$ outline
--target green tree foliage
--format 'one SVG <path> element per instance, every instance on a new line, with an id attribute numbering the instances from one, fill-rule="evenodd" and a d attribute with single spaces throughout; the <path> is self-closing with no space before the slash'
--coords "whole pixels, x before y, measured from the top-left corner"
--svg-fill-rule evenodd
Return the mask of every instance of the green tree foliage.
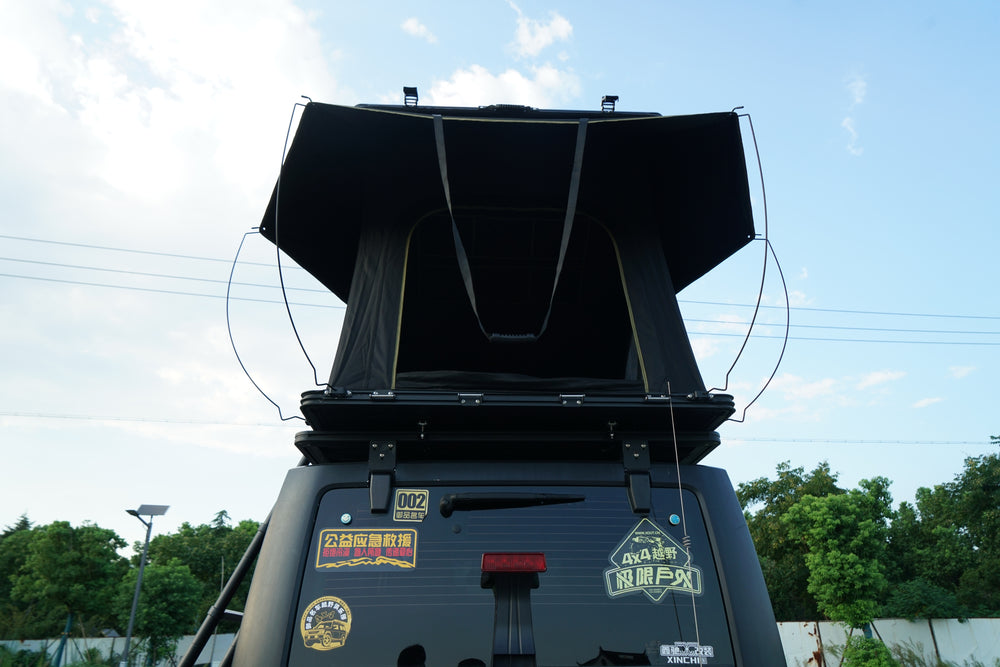
<path id="1" fill-rule="evenodd" d="M 193 526 L 185 521 L 175 533 L 156 536 L 150 544 L 149 555 L 150 563 L 162 563 L 174 560 L 187 566 L 192 574 L 200 583 L 201 596 L 196 620 L 189 631 L 194 632 L 212 604 L 216 601 L 221 587 L 229 577 L 259 528 L 259 523 L 245 519 L 234 526 L 230 525 L 229 514 L 222 510 L 216 514 L 211 523 Z M 229 605 L 230 609 L 243 611 L 252 573 L 246 577 Z M 220 629 L 227 631 L 236 629 L 236 625 L 225 621 Z"/>
<path id="2" fill-rule="evenodd" d="M 197 615 L 202 594 L 202 585 L 187 567 L 174 558 L 164 563 L 148 565 L 144 572 L 139 604 L 137 610 L 134 633 L 136 637 L 143 637 L 144 651 L 152 664 L 156 664 L 162 659 L 173 655 L 179 638 L 190 631 L 191 626 L 197 623 Z M 116 605 L 120 627 L 127 626 L 139 570 L 132 568 L 118 586 Z"/>
<path id="3" fill-rule="evenodd" d="M 21 540 L 17 547 L 24 558 L 13 577 L 10 598 L 25 615 L 22 628 L 25 636 L 33 638 L 58 635 L 68 614 L 72 612 L 82 633 L 93 634 L 110 623 L 113 598 L 119 582 L 127 568 L 127 562 L 116 552 L 126 544 L 114 531 L 89 524 L 74 528 L 67 522 L 55 522 L 46 526 L 16 532 L 3 540 L 4 548 L 12 538 Z"/>
<path id="4" fill-rule="evenodd" d="M 22 515 L 15 525 L 7 527 L 0 536 L 0 637 L 11 639 L 28 639 L 32 615 L 38 612 L 37 605 L 25 605 L 14 602 L 11 597 L 14 579 L 18 575 L 26 560 L 31 539 L 32 524 L 26 515 Z"/>
<path id="5" fill-rule="evenodd" d="M 782 518 L 791 539 L 800 540 L 807 546 L 806 563 L 809 571 L 808 590 L 815 598 L 820 611 L 829 618 L 856 627 L 862 627 L 872 621 L 879 612 L 881 599 L 888 586 L 884 570 L 888 528 L 887 521 L 891 514 L 891 497 L 888 491 L 890 481 L 882 476 L 862 481 L 859 488 L 842 494 L 819 497 L 808 495 L 799 500 Z"/>
<path id="6" fill-rule="evenodd" d="M 777 621 L 814 620 L 819 617 L 816 601 L 807 589 L 809 572 L 804 559 L 809 548 L 801 541 L 788 538 L 786 526 L 780 521 L 788 510 L 807 495 L 818 497 L 845 493 L 837 484 L 837 476 L 831 472 L 828 463 L 823 462 L 806 475 L 803 468 L 791 468 L 788 461 L 777 465 L 777 479 L 760 478 L 738 485 L 737 495 L 742 507 L 756 548 Z"/>
<path id="7" fill-rule="evenodd" d="M 843 654 L 842 667 L 897 667 L 898 663 L 894 659 L 890 650 L 885 644 L 877 639 L 869 637 L 855 635 L 848 638 Z"/>
<path id="8" fill-rule="evenodd" d="M 950 482 L 917 490 L 915 506 L 902 503 L 890 529 L 890 574 L 894 587 L 899 593 L 886 610 L 904 617 L 932 615 L 987 616 L 1000 615 L 1000 560 L 1000 456 L 993 454 L 966 459 L 964 470 Z"/>

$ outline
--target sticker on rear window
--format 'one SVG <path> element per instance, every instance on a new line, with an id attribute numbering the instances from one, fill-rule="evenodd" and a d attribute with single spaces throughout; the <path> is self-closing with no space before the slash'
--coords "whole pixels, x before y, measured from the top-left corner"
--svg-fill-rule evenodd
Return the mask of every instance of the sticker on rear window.
<path id="1" fill-rule="evenodd" d="M 679 641 L 672 644 L 661 644 L 659 647 L 659 655 L 667 659 L 665 664 L 684 664 L 703 665 L 708 664 L 708 658 L 714 658 L 714 647 L 710 645 L 702 645 L 697 642 L 687 642 Z"/>
<path id="2" fill-rule="evenodd" d="M 702 591 L 702 571 L 691 564 L 688 551 L 678 542 L 648 518 L 642 518 L 608 558 L 614 566 L 603 571 L 607 594 L 612 598 L 635 593 L 642 593 L 655 603 L 662 601 L 668 591 L 700 595 Z"/>
<path id="3" fill-rule="evenodd" d="M 427 514 L 429 491 L 417 489 L 397 489 L 395 493 L 393 516 L 393 521 L 416 522 L 422 522 Z"/>
<path id="4" fill-rule="evenodd" d="M 417 530 L 409 528 L 389 528 L 351 529 L 340 528 L 336 529 L 325 529 L 320 532 L 316 563 L 316 569 L 347 568 L 366 571 L 374 571 L 392 569 L 414 569 L 416 564 L 417 542 Z"/>
<path id="5" fill-rule="evenodd" d="M 350 632 L 352 619 L 350 609 L 342 599 L 332 596 L 324 596 L 312 602 L 303 613 L 300 623 L 300 631 L 306 647 L 321 651 L 336 649 L 344 645 Z"/>

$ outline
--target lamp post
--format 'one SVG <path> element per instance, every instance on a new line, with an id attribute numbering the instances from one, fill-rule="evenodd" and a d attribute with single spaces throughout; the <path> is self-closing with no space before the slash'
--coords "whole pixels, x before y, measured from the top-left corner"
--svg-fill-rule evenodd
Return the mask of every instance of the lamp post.
<path id="1" fill-rule="evenodd" d="M 128 667 L 130 642 L 133 632 L 139 597 L 151 534 L 153 517 L 164 515 L 169 507 L 165 505 L 149 505 L 143 504 L 137 509 L 127 509 L 126 512 L 140 520 L 147 527 L 144 547 L 141 557 L 136 586 L 133 599 L 123 653 L 120 663 L 120 667 Z M 141 515 L 149 516 L 149 521 L 144 520 Z"/>

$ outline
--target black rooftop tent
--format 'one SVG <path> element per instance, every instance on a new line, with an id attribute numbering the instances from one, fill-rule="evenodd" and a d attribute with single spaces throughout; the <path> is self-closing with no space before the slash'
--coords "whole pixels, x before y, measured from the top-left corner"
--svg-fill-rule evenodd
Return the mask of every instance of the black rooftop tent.
<path id="1" fill-rule="evenodd" d="M 520 107 L 445 108 L 369 106 L 349 107 L 312 103 L 306 105 L 261 226 L 261 233 L 348 304 L 329 385 L 351 391 L 417 389 L 661 393 L 694 394 L 705 390 L 676 302 L 676 293 L 748 243 L 755 236 L 738 117 L 734 112 L 667 117 L 652 114 L 542 111 Z M 569 234 L 565 225 L 573 188 L 578 188 Z"/>

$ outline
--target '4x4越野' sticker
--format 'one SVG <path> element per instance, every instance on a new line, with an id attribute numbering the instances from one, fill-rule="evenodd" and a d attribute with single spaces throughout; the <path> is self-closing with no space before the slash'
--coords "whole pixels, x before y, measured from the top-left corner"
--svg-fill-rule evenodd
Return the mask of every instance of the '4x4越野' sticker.
<path id="1" fill-rule="evenodd" d="M 352 619 L 350 609 L 342 599 L 332 596 L 324 596 L 312 602 L 303 613 L 300 623 L 300 630 L 305 646 L 317 650 L 324 651 L 338 648 L 344 645 L 350 632 Z"/>
<path id="2" fill-rule="evenodd" d="M 425 489 L 397 489 L 394 498 L 393 520 L 399 522 L 422 522 L 427 514 L 429 498 L 429 491 Z"/>
<path id="3" fill-rule="evenodd" d="M 702 591 L 702 571 L 691 564 L 688 552 L 673 538 L 645 516 L 623 540 L 609 557 L 613 567 L 604 570 L 604 577 L 607 594 L 612 598 L 634 593 L 643 593 L 653 602 L 660 602 L 669 591 L 699 595 Z"/>
<path id="4" fill-rule="evenodd" d="M 335 529 L 325 529 L 320 532 L 316 561 L 316 569 L 349 568 L 353 570 L 372 571 L 415 568 L 417 548 L 417 530 L 408 528 L 379 528 L 357 529 L 339 528 Z"/>

